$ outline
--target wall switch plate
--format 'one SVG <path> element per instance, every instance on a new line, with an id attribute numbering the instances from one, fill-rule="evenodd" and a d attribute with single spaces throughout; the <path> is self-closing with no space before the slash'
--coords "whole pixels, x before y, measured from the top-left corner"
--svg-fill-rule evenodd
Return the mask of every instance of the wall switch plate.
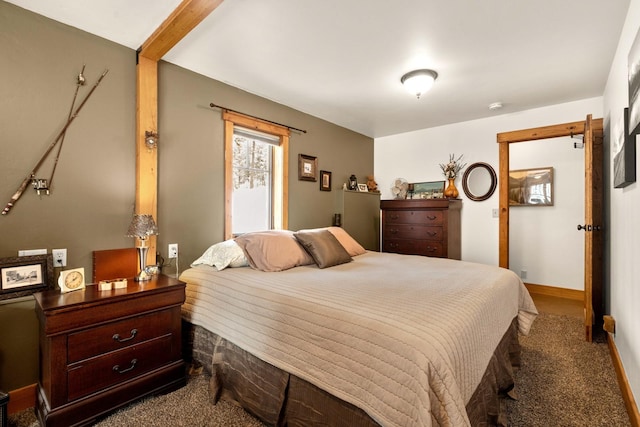
<path id="1" fill-rule="evenodd" d="M 18 256 L 25 256 L 42 255 L 46 255 L 48 250 L 44 249 L 34 249 L 32 250 L 19 250 L 18 252 Z"/>
<path id="2" fill-rule="evenodd" d="M 176 243 L 172 244 L 169 244 L 168 247 L 168 258 L 170 259 L 177 258 L 178 256 L 178 244 Z"/>
<path id="3" fill-rule="evenodd" d="M 527 279 L 527 270 L 521 270 L 520 276 L 522 280 Z"/>
<path id="4" fill-rule="evenodd" d="M 55 268 L 56 267 L 65 267 L 67 264 L 67 249 L 52 249 L 53 263 Z"/>
<path id="5" fill-rule="evenodd" d="M 495 218 L 499 218 L 499 210 L 497 209 L 492 209 L 492 217 Z"/>

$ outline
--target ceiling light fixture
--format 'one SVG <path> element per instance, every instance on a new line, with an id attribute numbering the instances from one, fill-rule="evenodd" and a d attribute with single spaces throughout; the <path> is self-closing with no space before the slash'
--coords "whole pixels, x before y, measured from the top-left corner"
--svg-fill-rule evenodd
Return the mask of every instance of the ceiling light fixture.
<path id="1" fill-rule="evenodd" d="M 503 103 L 501 102 L 496 102 L 489 104 L 488 109 L 489 107 L 489 110 L 493 111 L 501 109 L 503 107 Z"/>
<path id="2" fill-rule="evenodd" d="M 437 72 L 429 69 L 421 69 L 419 70 L 415 70 L 407 73 L 401 77 L 401 82 L 410 93 L 416 95 L 418 99 L 423 94 L 430 90 L 438 76 Z"/>

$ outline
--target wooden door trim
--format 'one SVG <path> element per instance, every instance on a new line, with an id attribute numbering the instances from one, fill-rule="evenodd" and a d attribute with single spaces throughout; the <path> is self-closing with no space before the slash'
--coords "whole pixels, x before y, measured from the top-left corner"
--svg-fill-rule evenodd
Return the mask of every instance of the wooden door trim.
<path id="1" fill-rule="evenodd" d="M 580 121 L 528 129 L 499 133 L 497 135 L 497 142 L 499 145 L 499 172 L 498 176 L 499 184 L 499 266 L 505 268 L 509 268 L 509 207 L 508 196 L 509 162 L 509 144 L 514 143 L 576 135 L 580 135 L 584 133 L 585 121 Z M 594 132 L 603 131 L 603 119 L 599 118 L 592 121 L 592 128 Z"/>

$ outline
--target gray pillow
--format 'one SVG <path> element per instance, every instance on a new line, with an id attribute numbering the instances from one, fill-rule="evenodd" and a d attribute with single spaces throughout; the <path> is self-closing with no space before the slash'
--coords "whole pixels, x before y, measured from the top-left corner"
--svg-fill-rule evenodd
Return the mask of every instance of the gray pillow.
<path id="1" fill-rule="evenodd" d="M 310 255 L 321 269 L 353 261 L 349 254 L 332 233 L 325 229 L 318 229 L 316 230 L 305 230 L 294 233 L 294 236 Z"/>

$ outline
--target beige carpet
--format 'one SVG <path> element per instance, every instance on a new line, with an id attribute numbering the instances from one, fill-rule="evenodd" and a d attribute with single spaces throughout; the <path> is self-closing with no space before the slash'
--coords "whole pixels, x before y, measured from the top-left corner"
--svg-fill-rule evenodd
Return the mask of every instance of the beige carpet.
<path id="1" fill-rule="evenodd" d="M 521 337 L 522 348 L 522 368 L 517 372 L 516 389 L 519 400 L 507 402 L 511 426 L 603 427 L 624 426 L 630 425 L 618 387 L 607 344 L 603 342 L 589 344 L 583 341 L 581 321 L 576 318 L 543 314 L 535 321 L 531 334 L 527 337 Z M 259 427 L 263 425 L 238 407 L 225 402 L 210 405 L 208 395 L 208 378 L 202 375 L 190 379 L 186 387 L 164 396 L 149 398 L 116 412 L 96 425 L 100 427 L 157 427 L 176 426 L 203 427 Z M 18 427 L 34 427 L 38 425 L 31 409 L 10 417 L 9 426 Z"/>

